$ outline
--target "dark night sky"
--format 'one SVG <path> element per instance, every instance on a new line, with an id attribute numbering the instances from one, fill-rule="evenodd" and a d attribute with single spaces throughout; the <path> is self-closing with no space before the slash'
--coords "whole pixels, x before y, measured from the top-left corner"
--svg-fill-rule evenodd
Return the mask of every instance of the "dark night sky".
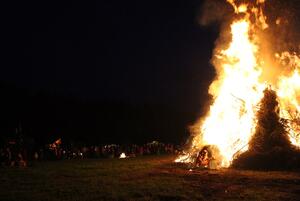
<path id="1" fill-rule="evenodd" d="M 208 97 L 207 88 L 215 72 L 209 63 L 214 42 L 217 36 L 216 27 L 201 27 L 197 22 L 197 16 L 201 7 L 202 1 L 197 0 L 185 1 L 180 0 L 166 1 L 149 0 L 143 1 L 126 1 L 116 0 L 114 1 L 74 1 L 70 2 L 60 1 L 32 1 L 12 2 L 5 6 L 5 18 L 2 27 L 5 54 L 0 77 L 1 82 L 21 88 L 32 95 L 41 91 L 59 96 L 69 96 L 73 99 L 101 104 L 105 102 L 112 105 L 117 102 L 136 108 L 146 105 L 163 107 L 175 113 L 166 112 L 165 119 L 170 119 L 170 123 L 179 122 L 180 132 L 196 119 Z M 167 132 L 163 122 L 155 129 L 156 133 Z M 171 141 L 181 140 L 185 134 L 180 134 Z M 163 136 L 164 134 L 153 134 L 152 138 Z M 172 114 L 179 114 L 177 119 Z M 146 111 L 143 116 L 149 116 Z M 165 134 L 169 137 L 175 134 Z"/>

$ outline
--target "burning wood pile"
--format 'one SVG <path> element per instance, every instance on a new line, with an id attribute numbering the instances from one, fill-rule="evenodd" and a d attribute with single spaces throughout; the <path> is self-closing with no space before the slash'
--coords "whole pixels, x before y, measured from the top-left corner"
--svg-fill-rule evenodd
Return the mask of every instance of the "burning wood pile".
<path id="1" fill-rule="evenodd" d="M 287 129 L 287 121 L 279 117 L 280 111 L 279 104 L 277 100 L 276 92 L 270 89 L 265 89 L 264 96 L 261 101 L 259 105 L 259 110 L 256 115 L 258 121 L 256 126 L 256 130 L 254 134 L 249 142 L 249 149 L 245 152 L 239 155 L 233 161 L 232 166 L 237 168 L 258 169 L 287 169 L 300 168 L 300 150 L 293 146 L 292 145 L 289 139 Z"/>
<path id="2" fill-rule="evenodd" d="M 273 8 L 277 2 L 278 10 L 283 9 L 279 0 L 231 0 L 217 1 L 211 0 L 207 2 L 209 10 L 215 7 L 218 12 L 222 10 L 225 14 L 218 19 L 225 20 L 221 27 L 220 37 L 217 41 L 212 60 L 216 70 L 216 77 L 209 88 L 209 93 L 213 98 L 213 102 L 206 116 L 202 118 L 193 126 L 191 139 L 188 147 L 183 154 L 177 158 L 176 162 L 192 163 L 196 166 L 217 168 L 224 167 L 280 169 L 285 168 L 299 167 L 300 125 L 300 45 L 286 41 L 287 37 L 278 33 L 286 33 L 286 29 L 293 27 L 288 23 L 294 19 L 286 15 L 278 15 Z M 211 19 L 210 15 L 204 19 Z M 290 48 L 295 51 L 289 52 Z"/>

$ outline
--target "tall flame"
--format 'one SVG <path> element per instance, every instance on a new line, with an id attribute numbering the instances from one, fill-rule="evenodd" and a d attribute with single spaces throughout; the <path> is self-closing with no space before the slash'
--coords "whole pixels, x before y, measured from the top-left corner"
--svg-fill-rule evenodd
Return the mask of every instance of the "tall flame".
<path id="1" fill-rule="evenodd" d="M 300 64 L 300 58 L 296 55 L 291 55 L 287 52 L 283 52 L 281 59 L 284 57 L 290 59 L 288 65 L 294 67 L 294 71 L 291 71 L 290 75 L 285 76 L 281 76 L 278 83 L 278 92 L 280 107 L 281 109 L 280 114 L 282 118 L 290 120 L 288 122 L 290 138 L 292 144 L 300 147 L 300 90 L 300 74 L 299 70 Z"/>
<path id="2" fill-rule="evenodd" d="M 193 155 L 205 145 L 214 145 L 219 149 L 221 156 L 221 167 L 228 167 L 236 154 L 247 150 L 249 140 L 255 131 L 256 123 L 255 115 L 257 109 L 256 107 L 263 95 L 263 91 L 267 83 L 260 81 L 262 72 L 267 69 L 264 63 L 264 59 L 260 51 L 260 46 L 261 42 L 256 30 L 263 30 L 268 28 L 262 7 L 264 0 L 257 0 L 255 4 L 251 6 L 245 3 L 237 5 L 235 0 L 227 0 L 233 7 L 235 12 L 239 19 L 233 21 L 230 26 L 231 40 L 227 48 L 219 50 L 216 46 L 214 58 L 214 62 L 217 69 L 217 76 L 209 88 L 209 93 L 213 96 L 214 100 L 206 117 L 196 124 L 198 132 L 194 137 L 190 149 L 186 154 L 179 157 L 176 161 L 179 162 L 191 161 Z M 273 86 L 278 92 L 279 101 L 281 109 L 281 118 L 292 119 L 289 123 L 289 132 L 291 141 L 295 146 L 300 146 L 300 136 L 296 133 L 300 133 L 300 107 L 299 103 L 300 97 L 300 74 L 297 69 L 300 63 L 300 59 L 295 55 L 286 53 L 281 55 L 277 54 L 278 60 L 284 60 L 284 56 L 289 58 L 295 63 L 297 68 L 293 68 L 293 73 L 278 78 L 277 83 Z M 254 18 L 255 20 L 249 20 Z"/>

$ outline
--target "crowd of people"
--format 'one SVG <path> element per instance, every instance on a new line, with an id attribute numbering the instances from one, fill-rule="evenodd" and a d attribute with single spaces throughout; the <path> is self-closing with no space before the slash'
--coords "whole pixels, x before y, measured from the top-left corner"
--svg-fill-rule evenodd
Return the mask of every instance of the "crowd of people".
<path id="1" fill-rule="evenodd" d="M 23 167 L 27 166 L 27 159 L 25 152 L 22 150 L 18 150 L 13 147 L 9 146 L 1 148 L 0 149 L 0 166 L 19 166 Z"/>
<path id="2" fill-rule="evenodd" d="M 22 167 L 27 166 L 33 161 L 52 160 L 76 159 L 99 158 L 110 158 L 135 157 L 149 155 L 174 154 L 178 153 L 178 147 L 172 144 L 166 144 L 155 141 L 146 144 L 140 145 L 133 144 L 125 145 L 110 144 L 108 145 L 78 146 L 62 144 L 61 139 L 59 139 L 52 143 L 53 144 L 48 144 L 42 148 L 36 149 L 27 149 L 16 144 L 7 144 L 0 148 L 0 166 L 18 166 Z"/>
<path id="3" fill-rule="evenodd" d="M 177 148 L 172 144 L 166 144 L 155 141 L 142 145 L 131 144 L 127 145 L 121 145 L 113 144 L 105 145 L 83 146 L 70 146 L 69 148 L 60 146 L 60 140 L 58 140 L 49 146 L 49 150 L 51 150 L 52 155 L 51 157 L 57 159 L 73 159 L 96 158 L 119 158 L 122 153 L 129 157 L 133 157 L 147 155 L 173 154 L 176 152 Z"/>

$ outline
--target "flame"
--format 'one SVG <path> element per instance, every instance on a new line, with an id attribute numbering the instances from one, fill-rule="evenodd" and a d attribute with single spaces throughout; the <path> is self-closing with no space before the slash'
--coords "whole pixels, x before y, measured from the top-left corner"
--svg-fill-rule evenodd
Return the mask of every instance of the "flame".
<path id="1" fill-rule="evenodd" d="M 279 104 L 281 109 L 280 114 L 281 117 L 288 120 L 288 128 L 290 140 L 293 145 L 300 147 L 300 71 L 300 57 L 295 53 L 283 52 L 280 54 L 276 53 L 275 56 L 278 59 L 282 66 L 288 69 L 287 72 L 289 74 L 280 76 L 277 85 L 277 92 L 279 99 Z"/>
<path id="2" fill-rule="evenodd" d="M 266 71 L 270 68 L 264 62 L 264 56 L 260 51 L 260 46 L 262 42 L 259 37 L 258 30 L 263 30 L 268 28 L 267 19 L 263 12 L 264 0 L 258 0 L 252 5 L 244 3 L 238 5 L 235 0 L 227 0 L 232 6 L 235 12 L 239 17 L 231 23 L 230 28 L 231 40 L 227 48 L 223 48 L 225 43 L 220 44 L 216 47 L 213 59 L 217 72 L 217 77 L 210 86 L 209 92 L 213 97 L 214 101 L 210 108 L 208 114 L 195 125 L 197 133 L 193 138 L 190 149 L 184 154 L 177 158 L 175 162 L 193 162 L 193 157 L 204 145 L 215 145 L 219 150 L 221 155 L 220 164 L 221 167 L 228 167 L 236 154 L 244 152 L 248 149 L 248 143 L 255 131 L 256 123 L 255 115 L 257 110 L 257 106 L 263 95 L 263 90 L 268 86 L 266 82 L 262 82 L 262 72 Z M 290 62 L 286 65 L 294 67 L 288 75 L 280 76 L 272 87 L 278 94 L 281 112 L 280 113 L 281 117 L 290 120 L 288 124 L 291 143 L 300 147 L 300 107 L 299 103 L 300 97 L 300 72 L 297 70 L 300 65 L 300 60 L 298 56 L 287 53 L 276 54 L 277 61 L 284 62 L 288 58 Z"/>
<path id="3" fill-rule="evenodd" d="M 234 154 L 238 151 L 247 149 L 247 143 L 254 131 L 254 127 L 255 123 L 254 119 L 255 113 L 254 107 L 258 103 L 262 96 L 262 87 L 258 82 L 261 72 L 257 65 L 256 55 L 257 51 L 257 46 L 252 43 L 249 38 L 249 21 L 244 19 L 239 21 L 234 22 L 231 26 L 232 41 L 228 49 L 222 51 L 218 58 L 224 61 L 222 65 L 223 71 L 217 80 L 210 86 L 210 93 L 216 96 L 213 106 L 212 104 L 209 114 L 201 126 L 201 132 L 203 135 L 201 143 L 215 145 L 217 145 L 223 155 L 222 166 L 228 166 Z"/>
<path id="4" fill-rule="evenodd" d="M 237 8 L 237 12 L 240 13 L 246 13 L 247 9 L 247 4 L 243 4 L 241 5 Z"/>

